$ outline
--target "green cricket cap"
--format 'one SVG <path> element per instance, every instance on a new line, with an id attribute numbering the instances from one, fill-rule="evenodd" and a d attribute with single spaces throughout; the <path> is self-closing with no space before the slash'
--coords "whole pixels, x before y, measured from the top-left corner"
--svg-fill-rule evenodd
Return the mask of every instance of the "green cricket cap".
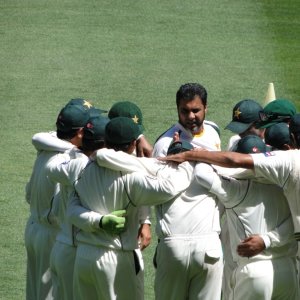
<path id="1" fill-rule="evenodd" d="M 88 121 L 90 116 L 88 111 L 83 107 L 79 105 L 66 105 L 60 112 L 57 118 L 56 124 L 57 130 L 59 130 L 63 132 L 68 132 L 74 129 L 78 129 L 84 127 Z"/>
<path id="2" fill-rule="evenodd" d="M 80 98 L 73 98 L 75 99 L 71 99 L 66 105 L 80 105 L 84 107 L 85 109 L 89 111 L 91 117 L 96 116 L 103 113 L 107 113 L 107 111 L 105 110 L 96 108 L 93 104 L 91 100 Z"/>
<path id="3" fill-rule="evenodd" d="M 140 134 L 140 132 L 138 124 L 134 122 L 131 118 L 125 117 L 115 117 L 108 122 L 105 129 L 105 138 L 106 142 L 111 144 L 118 145 L 128 144 L 137 139 Z"/>
<path id="4" fill-rule="evenodd" d="M 130 101 L 119 101 L 112 106 L 108 113 L 108 117 L 111 119 L 118 117 L 127 117 L 131 119 L 139 126 L 140 132 L 141 133 L 143 133 L 144 129 L 143 122 L 143 116 L 141 111 L 139 107 L 134 103 Z"/>
<path id="5" fill-rule="evenodd" d="M 194 148 L 189 142 L 185 141 L 174 141 L 176 142 L 171 142 L 171 143 L 168 149 L 167 154 L 168 155 L 175 154 L 191 150 Z"/>
<path id="6" fill-rule="evenodd" d="M 274 124 L 281 122 L 285 122 L 289 120 L 292 116 L 296 114 L 296 108 L 294 104 L 290 101 L 285 99 L 276 99 L 269 103 L 261 110 L 259 114 L 260 118 L 260 122 L 257 125 L 258 128 L 266 128 L 271 126 Z"/>
<path id="7" fill-rule="evenodd" d="M 265 143 L 277 149 L 282 149 L 283 144 L 290 144 L 290 135 L 289 128 L 288 124 L 284 122 L 282 122 L 274 124 L 266 129 L 264 139 L 265 137 Z"/>
<path id="8" fill-rule="evenodd" d="M 244 99 L 239 102 L 234 106 L 232 114 L 232 120 L 224 129 L 228 129 L 233 132 L 239 134 L 244 132 L 245 131 L 252 125 L 259 120 L 259 112 L 263 109 L 261 105 L 256 101 L 251 99 Z"/>
<path id="9" fill-rule="evenodd" d="M 267 147 L 263 140 L 259 137 L 255 135 L 246 135 L 246 136 L 240 139 L 237 145 L 235 152 L 244 153 L 244 154 L 257 153 L 263 153 L 268 151 Z"/>
<path id="10" fill-rule="evenodd" d="M 90 140 L 103 140 L 104 142 L 105 136 L 105 128 L 108 122 L 109 122 L 109 118 L 104 116 L 98 115 L 100 116 L 92 117 L 90 118 L 84 128 L 83 133 L 83 139 Z"/>

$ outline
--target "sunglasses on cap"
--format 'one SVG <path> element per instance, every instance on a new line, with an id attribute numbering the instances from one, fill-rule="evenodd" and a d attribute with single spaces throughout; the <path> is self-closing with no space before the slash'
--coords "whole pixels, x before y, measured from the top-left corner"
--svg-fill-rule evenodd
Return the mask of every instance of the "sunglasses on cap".
<path id="1" fill-rule="evenodd" d="M 261 121 L 265 122 L 267 121 L 278 120 L 276 119 L 281 120 L 290 119 L 291 117 L 289 116 L 284 115 L 286 116 L 284 116 L 277 113 L 271 113 L 273 112 L 267 113 L 269 112 L 260 111 L 259 113 L 259 117 Z"/>

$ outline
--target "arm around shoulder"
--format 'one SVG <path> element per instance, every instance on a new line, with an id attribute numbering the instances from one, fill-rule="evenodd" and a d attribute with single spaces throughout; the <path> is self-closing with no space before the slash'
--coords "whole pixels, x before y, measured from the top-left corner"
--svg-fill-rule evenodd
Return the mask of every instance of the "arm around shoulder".
<path id="1" fill-rule="evenodd" d="M 46 151 L 63 152 L 72 148 L 73 146 L 72 144 L 66 141 L 60 139 L 56 137 L 56 132 L 52 131 L 54 132 L 44 132 L 36 133 L 32 138 L 32 143 L 34 147 L 35 147 L 37 151 Z"/>

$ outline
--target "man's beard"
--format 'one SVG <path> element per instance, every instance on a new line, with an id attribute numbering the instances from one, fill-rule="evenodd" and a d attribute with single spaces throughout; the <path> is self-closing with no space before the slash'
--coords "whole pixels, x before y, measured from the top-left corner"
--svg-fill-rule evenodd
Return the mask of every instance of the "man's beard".
<path id="1" fill-rule="evenodd" d="M 197 124 L 197 126 L 194 126 L 190 131 L 193 133 L 191 134 L 196 134 L 200 132 L 200 128 Z"/>

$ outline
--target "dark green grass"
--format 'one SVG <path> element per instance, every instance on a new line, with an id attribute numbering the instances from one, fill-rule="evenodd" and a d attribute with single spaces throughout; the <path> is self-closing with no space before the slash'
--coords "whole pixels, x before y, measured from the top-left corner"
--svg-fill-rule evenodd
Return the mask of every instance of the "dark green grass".
<path id="1" fill-rule="evenodd" d="M 222 140 L 224 149 L 231 133 L 222 129 L 230 121 L 232 105 L 244 98 L 251 98 L 263 102 L 269 82 L 274 82 L 277 97 L 291 99 L 300 109 L 299 92 L 299 39 L 300 33 L 299 18 L 300 8 L 297 0 L 273 1 L 243 1 L 239 0 L 217 1 L 157 1 L 78 1 L 12 0 L 0 2 L 0 98 L 1 104 L 0 115 L 1 125 L 0 222 L 1 226 L 0 263 L 0 299 L 23 299 L 25 288 L 25 269 L 26 261 L 23 237 L 28 208 L 24 199 L 24 186 L 29 177 L 36 153 L 31 145 L 31 136 L 37 132 L 53 129 L 58 110 L 72 97 L 83 97 L 92 99 L 97 106 L 108 109 L 113 102 L 126 98 L 137 103 L 143 110 L 147 137 L 153 143 L 158 135 L 176 121 L 175 94 L 180 84 L 191 81 L 200 82 L 207 88 L 209 108 L 207 118 L 218 123 L 222 130 Z M 151 248 L 145 250 L 146 270 L 146 299 L 153 300 L 153 283 L 154 273 L 151 262 L 156 241 L 154 232 Z"/>

